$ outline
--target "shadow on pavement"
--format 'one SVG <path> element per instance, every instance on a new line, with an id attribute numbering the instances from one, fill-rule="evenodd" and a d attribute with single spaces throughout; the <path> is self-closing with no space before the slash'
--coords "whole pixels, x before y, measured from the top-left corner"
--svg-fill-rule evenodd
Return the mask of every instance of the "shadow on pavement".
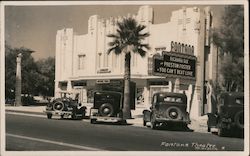
<path id="1" fill-rule="evenodd" d="M 134 124 L 126 123 L 112 122 L 98 121 L 97 121 L 93 124 L 97 124 L 108 125 L 114 125 L 118 126 L 116 125 L 121 126 L 127 126 L 132 125 Z"/>
<path id="2" fill-rule="evenodd" d="M 228 138 L 237 138 L 244 139 L 244 132 L 231 132 L 231 133 L 225 136 L 224 136 L 222 137 Z M 211 132 L 211 134 L 216 135 L 219 137 L 221 137 L 223 136 L 219 136 L 218 133 L 219 132 Z"/>
<path id="3" fill-rule="evenodd" d="M 190 127 L 184 126 L 177 126 L 173 125 L 175 126 L 171 125 L 167 125 L 163 124 L 164 125 L 159 125 L 156 129 L 156 130 L 167 131 L 174 131 L 189 132 L 194 132 L 194 130 L 189 128 Z M 151 126 L 146 126 L 149 127 Z"/>

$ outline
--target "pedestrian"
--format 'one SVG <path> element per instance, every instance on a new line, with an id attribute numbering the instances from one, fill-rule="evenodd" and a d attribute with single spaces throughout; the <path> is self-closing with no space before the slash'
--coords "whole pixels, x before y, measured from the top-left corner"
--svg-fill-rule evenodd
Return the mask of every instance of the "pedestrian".
<path id="1" fill-rule="evenodd" d="M 206 82 L 206 92 L 207 106 L 207 113 L 212 113 L 212 105 L 211 101 L 212 93 L 212 87 L 210 83 L 208 82 Z"/>
<path id="2" fill-rule="evenodd" d="M 213 91 L 212 81 L 208 81 L 210 82 L 206 82 L 206 91 L 207 107 L 207 113 L 214 113 L 212 114 L 216 113 L 217 108 L 216 99 L 216 98 Z"/>

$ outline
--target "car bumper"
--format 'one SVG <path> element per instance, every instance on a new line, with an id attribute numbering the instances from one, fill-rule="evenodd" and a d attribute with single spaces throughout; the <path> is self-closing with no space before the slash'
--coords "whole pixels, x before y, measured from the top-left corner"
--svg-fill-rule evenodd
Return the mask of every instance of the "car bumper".
<path id="1" fill-rule="evenodd" d="M 124 119 L 117 117 L 110 117 L 96 116 L 90 116 L 90 119 L 93 119 L 107 121 L 121 121 Z"/>
<path id="2" fill-rule="evenodd" d="M 47 114 L 60 115 L 72 115 L 72 112 L 68 111 L 51 111 L 47 110 L 43 112 Z"/>
<path id="3" fill-rule="evenodd" d="M 166 118 L 157 118 L 155 120 L 158 122 L 166 123 L 169 122 L 169 123 L 171 122 L 174 123 L 172 122 L 179 123 L 184 123 L 189 124 L 192 122 L 189 120 L 177 120 Z"/>

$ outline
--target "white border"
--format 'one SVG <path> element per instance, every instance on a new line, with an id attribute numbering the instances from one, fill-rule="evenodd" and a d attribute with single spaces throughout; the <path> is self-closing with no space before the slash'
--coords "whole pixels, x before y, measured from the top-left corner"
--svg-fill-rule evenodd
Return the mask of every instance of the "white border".
<path id="1" fill-rule="evenodd" d="M 181 0 L 171 1 L 94 1 L 88 0 L 90 1 L 6 1 L 2 2 L 3 5 L 26 6 L 30 6 L 37 5 L 41 6 L 48 5 L 59 5 L 57 6 L 64 5 L 160 5 L 164 4 L 183 5 L 214 5 L 212 4 L 217 5 L 238 4 L 247 4 L 247 0 L 217 0 L 200 1 L 196 0 L 190 1 L 186 0 L 180 1 Z"/>
<path id="2" fill-rule="evenodd" d="M 65 155 L 69 156 L 82 155 L 108 155 L 112 156 L 123 155 L 133 156 L 142 154 L 146 156 L 159 155 L 169 155 L 173 156 L 180 155 L 185 155 L 189 156 L 198 155 L 196 156 L 205 155 L 224 155 L 231 156 L 249 155 L 249 94 L 250 96 L 249 89 L 249 35 L 249 15 L 248 0 L 226 0 L 220 1 L 210 0 L 208 1 L 34 1 L 10 1 L 0 2 L 1 6 L 0 10 L 1 12 L 0 22 L 1 26 L 1 38 L 0 69 L 0 82 L 1 86 L 0 91 L 0 100 L 1 104 L 0 107 L 1 111 L 0 113 L 1 117 L 0 120 L 1 134 L 0 138 L 1 140 L 0 144 L 1 148 L 1 152 L 0 155 L 8 156 L 11 155 L 29 156 L 40 155 L 54 155 L 52 156 L 61 155 L 59 156 Z M 244 20 L 245 24 L 244 31 L 245 38 L 244 39 L 245 47 L 244 52 L 245 56 L 244 58 L 245 64 L 244 68 L 245 76 L 244 74 L 245 108 L 245 127 L 244 152 L 233 152 L 229 151 L 223 152 L 203 152 L 205 151 L 200 152 L 196 151 L 192 152 L 174 152 L 170 151 L 156 152 L 106 152 L 72 151 L 62 151 L 58 152 L 54 151 L 47 151 L 43 152 L 39 151 L 25 152 L 15 152 L 5 151 L 5 120 L 4 89 L 5 83 L 4 78 L 5 78 L 4 74 L 5 60 L 4 45 L 5 41 L 4 36 L 4 20 L 4 6 L 46 6 L 75 5 L 171 5 L 175 5 L 237 5 L 244 5 Z"/>

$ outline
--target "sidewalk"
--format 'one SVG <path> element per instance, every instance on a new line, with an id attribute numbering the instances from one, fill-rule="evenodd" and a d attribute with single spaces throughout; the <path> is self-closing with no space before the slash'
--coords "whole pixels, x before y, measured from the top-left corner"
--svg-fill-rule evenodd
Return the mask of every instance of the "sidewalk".
<path id="1" fill-rule="evenodd" d="M 6 111 L 10 111 L 26 113 L 37 114 L 44 114 L 43 110 L 44 111 L 46 106 L 18 106 L 18 107 L 6 105 L 5 108 Z M 146 107 L 140 106 L 139 106 L 135 109 L 137 110 L 131 110 L 132 116 L 133 119 L 128 119 L 126 123 L 131 124 L 138 127 L 143 127 L 143 115 L 142 113 L 145 108 Z M 191 124 L 187 126 L 191 129 L 195 131 L 193 132 L 198 132 L 207 133 L 207 117 L 205 116 L 203 117 L 198 118 L 200 119 L 191 119 Z M 86 115 L 89 116 L 89 112 L 91 107 L 92 107 L 92 104 L 88 103 L 83 105 L 87 107 L 87 110 Z"/>

